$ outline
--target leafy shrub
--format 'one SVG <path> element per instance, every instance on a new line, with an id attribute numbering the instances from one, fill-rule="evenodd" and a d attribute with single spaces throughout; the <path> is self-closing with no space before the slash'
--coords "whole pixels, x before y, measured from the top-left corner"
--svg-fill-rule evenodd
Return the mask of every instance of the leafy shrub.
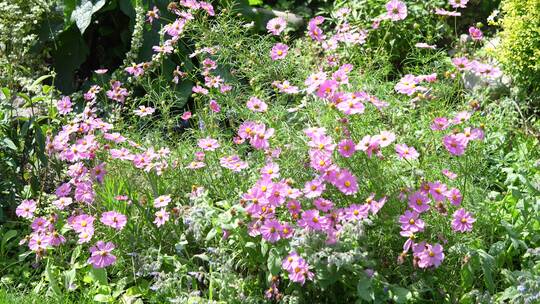
<path id="1" fill-rule="evenodd" d="M 500 33 L 501 41 L 500 45 L 497 49 L 497 58 L 520 87 L 525 90 L 527 96 L 534 100 L 540 95 L 540 90 L 538 84 L 540 80 L 540 1 L 536 0 L 518 1 L 508 0 L 504 0 L 501 5 L 503 16 L 500 22 L 503 30 Z M 538 101 L 534 102 L 538 105 Z"/>

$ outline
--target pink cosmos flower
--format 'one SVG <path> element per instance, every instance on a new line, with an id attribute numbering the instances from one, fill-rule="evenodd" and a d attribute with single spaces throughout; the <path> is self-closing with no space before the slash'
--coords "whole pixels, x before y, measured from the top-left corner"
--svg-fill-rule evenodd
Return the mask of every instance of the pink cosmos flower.
<path id="1" fill-rule="evenodd" d="M 435 14 L 443 16 L 450 16 L 457 17 L 461 16 L 461 13 L 456 11 L 448 11 L 444 9 L 439 8 L 435 8 Z"/>
<path id="2" fill-rule="evenodd" d="M 263 178 L 270 178 L 270 179 L 279 177 L 279 165 L 275 163 L 271 162 L 269 163 L 267 163 L 263 168 L 262 167 L 260 172 L 262 177 Z"/>
<path id="3" fill-rule="evenodd" d="M 471 68 L 471 64 L 467 58 L 465 57 L 455 57 L 457 58 L 453 58 L 452 61 L 453 65 L 460 71 L 463 71 L 468 70 Z"/>
<path id="4" fill-rule="evenodd" d="M 429 199 L 426 195 L 419 191 L 416 191 L 409 196 L 409 202 L 408 206 L 413 210 L 418 213 L 422 213 L 430 209 L 429 203 Z"/>
<path id="5" fill-rule="evenodd" d="M 156 212 L 155 213 L 155 220 L 152 222 L 158 227 L 159 227 L 165 224 L 169 219 L 169 212 L 166 211 L 165 208 L 162 208 Z"/>
<path id="6" fill-rule="evenodd" d="M 23 200 L 20 205 L 16 208 L 16 215 L 23 218 L 30 219 L 34 216 L 34 213 L 37 207 L 37 203 L 33 200 L 32 199 L 28 200 Z"/>
<path id="7" fill-rule="evenodd" d="M 483 34 L 481 30 L 475 27 L 473 27 L 471 26 L 468 31 L 471 38 L 476 41 L 482 40 L 483 36 Z"/>
<path id="8" fill-rule="evenodd" d="M 443 138 L 443 144 L 447 151 L 456 156 L 463 155 L 467 146 L 467 140 L 465 136 L 463 134 L 459 133 L 460 134 L 452 134 L 448 135 Z"/>
<path id="9" fill-rule="evenodd" d="M 285 58 L 288 52 L 289 47 L 285 44 L 281 43 L 276 43 L 272 48 L 270 52 L 271 59 L 275 61 L 276 60 L 282 59 Z"/>
<path id="10" fill-rule="evenodd" d="M 92 184 L 91 182 L 80 182 L 76 184 L 75 196 L 75 200 L 89 204 L 93 203 L 95 197 L 95 193 L 93 189 Z"/>
<path id="11" fill-rule="evenodd" d="M 139 106 L 139 109 L 135 110 L 134 109 L 134 114 L 140 117 L 142 117 L 153 114 L 155 111 L 155 109 L 151 107 L 147 107 L 143 105 Z"/>
<path id="12" fill-rule="evenodd" d="M 47 231 L 51 225 L 52 224 L 43 217 L 38 217 L 32 222 L 31 227 L 34 232 L 43 233 Z"/>
<path id="13" fill-rule="evenodd" d="M 443 202 L 446 198 L 447 186 L 440 182 L 438 181 L 433 183 L 429 183 L 429 192 L 434 200 L 434 201 L 439 202 Z"/>
<path id="14" fill-rule="evenodd" d="M 407 145 L 403 144 L 396 144 L 395 149 L 397 154 L 400 159 L 406 159 L 411 160 L 419 158 L 419 154 L 414 147 L 408 147 Z"/>
<path id="15" fill-rule="evenodd" d="M 71 193 L 71 185 L 68 183 L 63 183 L 57 188 L 55 192 L 56 196 L 60 197 L 67 196 Z"/>
<path id="16" fill-rule="evenodd" d="M 93 224 L 95 219 L 91 216 L 86 214 L 81 214 L 76 216 L 68 218 L 68 222 L 74 231 L 78 233 L 87 232 L 93 231 Z"/>
<path id="17" fill-rule="evenodd" d="M 302 285 L 305 283 L 306 279 L 311 280 L 313 279 L 314 275 L 313 273 L 309 271 L 309 266 L 305 260 L 301 259 L 298 260 L 298 261 L 293 264 L 293 271 L 289 273 L 289 278 L 292 282 L 296 282 L 301 284 Z"/>
<path id="18" fill-rule="evenodd" d="M 458 206 L 461 204 L 463 198 L 461 192 L 456 188 L 452 188 L 445 193 L 445 195 L 448 199 L 453 205 Z"/>
<path id="19" fill-rule="evenodd" d="M 52 201 L 52 204 L 57 208 L 60 210 L 64 210 L 67 206 L 71 205 L 73 202 L 72 198 L 68 197 L 60 197 L 56 200 Z"/>
<path id="20" fill-rule="evenodd" d="M 65 115 L 71 112 L 72 110 L 72 104 L 71 100 L 69 96 L 64 96 L 57 102 L 56 106 L 60 114 Z"/>
<path id="21" fill-rule="evenodd" d="M 395 85 L 394 89 L 399 93 L 404 94 L 411 96 L 415 93 L 419 91 L 424 91 L 428 90 L 424 87 L 418 85 L 421 80 L 417 77 L 411 74 L 407 74 L 401 78 L 399 82 Z"/>
<path id="22" fill-rule="evenodd" d="M 365 108 L 364 104 L 358 101 L 352 100 L 347 100 L 349 101 L 344 101 L 337 104 L 337 108 L 345 114 L 347 115 L 360 114 L 364 113 L 365 109 Z M 334 95 L 335 96 L 338 94 Z"/>
<path id="23" fill-rule="evenodd" d="M 251 97 L 247 102 L 247 104 L 246 104 L 248 108 L 249 109 L 254 112 L 266 112 L 268 108 L 268 105 L 264 102 L 256 97 Z"/>
<path id="24" fill-rule="evenodd" d="M 401 229 L 404 231 L 417 232 L 421 232 L 424 230 L 425 224 L 419 217 L 418 213 L 407 210 L 404 214 L 399 217 L 399 221 L 401 224 Z"/>
<path id="25" fill-rule="evenodd" d="M 430 49 L 436 49 L 436 45 L 430 45 L 426 43 L 420 42 L 422 43 L 417 43 L 416 42 L 415 47 L 419 48 Z"/>
<path id="26" fill-rule="evenodd" d="M 269 219 L 264 222 L 264 224 L 259 228 L 262 238 L 271 243 L 275 243 L 281 239 L 281 235 L 282 225 L 277 220 L 273 219 Z"/>
<path id="27" fill-rule="evenodd" d="M 221 111 L 221 107 L 220 106 L 217 102 L 217 101 L 212 99 L 211 101 L 210 99 L 209 105 L 210 109 L 215 113 L 219 113 Z"/>
<path id="28" fill-rule="evenodd" d="M 244 169 L 248 168 L 248 163 L 244 161 L 242 161 L 238 155 L 233 155 L 231 156 L 225 156 L 221 158 L 220 159 L 220 164 L 221 166 L 229 169 L 235 172 L 239 172 Z"/>
<path id="29" fill-rule="evenodd" d="M 90 249 L 91 256 L 88 260 L 88 264 L 89 262 L 95 268 L 102 268 L 107 267 L 115 263 L 116 259 L 116 256 L 112 255 L 111 252 L 116 246 L 111 242 L 106 243 L 102 241 L 98 241 L 94 247 L 93 245 Z"/>
<path id="30" fill-rule="evenodd" d="M 160 18 L 159 14 L 159 10 L 155 5 L 152 10 L 148 11 L 146 15 L 147 19 L 147 22 L 152 23 L 155 19 L 159 19 Z"/>
<path id="31" fill-rule="evenodd" d="M 28 243 L 29 249 L 35 252 L 39 253 L 46 250 L 47 247 L 51 245 L 52 238 L 50 236 L 43 234 L 37 233 L 33 233 Z"/>
<path id="32" fill-rule="evenodd" d="M 351 204 L 345 211 L 345 215 L 346 213 L 345 219 L 351 221 L 361 220 L 366 218 L 368 217 L 370 208 L 367 204 L 360 205 L 356 204 Z"/>
<path id="33" fill-rule="evenodd" d="M 214 151 L 218 148 L 220 147 L 218 141 L 209 137 L 205 138 L 198 141 L 198 146 L 202 149 L 206 151 Z"/>
<path id="34" fill-rule="evenodd" d="M 432 245 L 428 244 L 425 244 L 425 249 L 420 252 L 417 255 L 419 259 L 418 264 L 419 268 L 437 267 L 441 264 L 444 259 L 443 247 L 439 244 Z"/>
<path id="35" fill-rule="evenodd" d="M 267 31 L 273 35 L 278 36 L 285 30 L 287 23 L 285 19 L 281 17 L 277 17 L 268 21 L 268 22 L 266 26 Z"/>
<path id="36" fill-rule="evenodd" d="M 207 12 L 209 16 L 215 16 L 215 13 L 213 5 L 209 3 L 204 1 L 200 1 L 199 4 L 201 8 Z"/>
<path id="37" fill-rule="evenodd" d="M 358 192 L 358 185 L 356 177 L 349 171 L 346 169 L 342 169 L 339 173 L 339 175 L 334 185 L 343 193 L 346 195 L 352 195 Z"/>
<path id="38" fill-rule="evenodd" d="M 126 97 L 129 96 L 129 91 L 128 93 L 127 89 L 121 87 L 122 83 L 119 81 L 114 81 L 113 83 L 112 81 L 111 89 L 106 92 L 107 97 L 112 100 L 116 101 L 120 103 L 124 103 Z"/>
<path id="39" fill-rule="evenodd" d="M 115 211 L 107 211 L 109 212 L 104 212 L 101 216 L 100 221 L 105 225 L 113 228 L 117 230 L 122 230 L 126 224 L 127 222 L 127 217 L 124 215 Z"/>
<path id="40" fill-rule="evenodd" d="M 449 0 L 449 4 L 454 8 L 466 8 L 466 6 L 469 0 Z"/>
<path id="41" fill-rule="evenodd" d="M 296 94 L 299 93 L 299 90 L 297 86 L 292 86 L 288 80 L 284 80 L 283 82 L 277 81 L 275 81 L 271 84 L 275 87 L 282 93 L 292 94 Z"/>
<path id="42" fill-rule="evenodd" d="M 333 80 L 324 80 L 320 85 L 317 91 L 317 96 L 323 99 L 327 99 L 331 97 L 336 91 L 338 87 L 338 85 L 337 81 Z"/>
<path id="43" fill-rule="evenodd" d="M 307 210 L 302 213 L 302 218 L 298 221 L 298 225 L 301 227 L 311 230 L 319 231 L 323 230 L 326 225 L 326 219 L 319 214 L 319 210 L 313 209 L 309 209 L 311 210 Z"/>
<path id="44" fill-rule="evenodd" d="M 144 72 L 143 63 L 137 64 L 133 63 L 132 65 L 125 68 L 125 70 L 127 73 L 136 77 L 138 77 L 144 74 Z"/>
<path id="45" fill-rule="evenodd" d="M 377 135 L 377 139 L 378 143 L 382 149 L 383 148 L 389 146 L 391 143 L 395 141 L 396 137 L 395 133 L 388 131 L 381 131 L 379 135 Z"/>
<path id="46" fill-rule="evenodd" d="M 327 79 L 327 75 L 326 73 L 321 71 L 322 72 L 314 73 L 308 76 L 304 83 L 307 86 L 306 91 L 309 93 L 313 93 L 319 86 L 319 85 Z"/>
<path id="47" fill-rule="evenodd" d="M 94 71 L 95 73 L 101 75 L 107 73 L 108 69 L 98 69 Z"/>
<path id="48" fill-rule="evenodd" d="M 386 4 L 387 16 L 393 21 L 397 21 L 405 19 L 407 16 L 407 7 L 405 3 L 401 1 L 395 0 L 391 0 Z"/>
<path id="49" fill-rule="evenodd" d="M 309 181 L 305 184 L 304 191 L 305 197 L 308 198 L 313 198 L 318 197 L 325 191 L 326 185 L 322 179 L 320 178 L 316 178 L 315 180 Z"/>
<path id="50" fill-rule="evenodd" d="M 191 112 L 187 111 L 183 113 L 181 117 L 182 120 L 186 121 L 191 118 L 192 114 Z"/>
<path id="51" fill-rule="evenodd" d="M 100 183 L 102 183 L 105 175 L 107 172 L 105 168 L 105 164 L 106 165 L 103 161 L 103 163 L 97 165 L 91 170 L 90 174 L 93 179 Z"/>
<path id="52" fill-rule="evenodd" d="M 431 130 L 438 131 L 447 129 L 450 124 L 450 123 L 447 118 L 443 117 L 438 117 L 434 119 L 433 122 L 430 127 L 431 127 Z"/>
<path id="53" fill-rule="evenodd" d="M 453 179 L 457 178 L 457 174 L 447 169 L 443 169 L 442 172 L 445 176 L 452 180 L 455 180 Z"/>
<path id="54" fill-rule="evenodd" d="M 352 156 L 355 152 L 356 150 L 356 146 L 354 142 L 350 139 L 344 139 L 338 143 L 338 150 L 341 156 L 348 158 Z"/>
<path id="55" fill-rule="evenodd" d="M 314 200 L 314 206 L 319 210 L 323 212 L 327 212 L 331 210 L 333 207 L 333 203 L 329 200 L 322 198 L 318 198 Z"/>
<path id="56" fill-rule="evenodd" d="M 473 224 L 476 220 L 472 217 L 470 213 L 465 210 L 465 209 L 462 208 L 456 211 L 455 211 L 453 215 L 453 219 L 451 224 L 454 231 L 463 232 L 468 232 L 472 231 L 472 228 Z"/>
<path id="57" fill-rule="evenodd" d="M 367 198 L 365 199 L 366 203 L 365 205 L 369 207 L 369 212 L 370 210 L 373 215 L 377 214 L 379 210 L 383 207 L 386 202 L 387 198 L 385 197 L 382 198 L 378 201 L 375 200 L 375 194 L 373 193 Z"/>
<path id="58" fill-rule="evenodd" d="M 166 207 L 171 201 L 171 197 L 168 195 L 162 195 L 154 199 L 154 206 L 155 208 L 159 208 Z"/>

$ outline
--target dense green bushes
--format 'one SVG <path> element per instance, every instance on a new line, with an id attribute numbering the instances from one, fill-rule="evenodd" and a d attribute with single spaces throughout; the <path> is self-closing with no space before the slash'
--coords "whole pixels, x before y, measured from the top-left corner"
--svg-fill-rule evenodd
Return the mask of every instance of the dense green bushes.
<path id="1" fill-rule="evenodd" d="M 534 99 L 540 97 L 540 0 L 504 0 L 501 5 L 503 17 L 500 23 L 502 27 L 501 38 L 501 43 L 497 52 L 497 58 L 503 65 L 506 71 L 525 92 L 527 96 Z M 540 101 L 537 100 L 535 104 L 540 105 Z"/>

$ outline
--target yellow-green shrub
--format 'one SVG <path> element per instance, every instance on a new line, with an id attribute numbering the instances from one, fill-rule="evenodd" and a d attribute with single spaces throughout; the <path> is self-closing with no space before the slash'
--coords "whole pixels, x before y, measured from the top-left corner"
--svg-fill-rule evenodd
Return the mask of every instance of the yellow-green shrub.
<path id="1" fill-rule="evenodd" d="M 497 52 L 498 59 L 506 70 L 512 77 L 517 85 L 525 89 L 527 93 L 532 93 L 540 97 L 540 54 L 540 0 L 503 0 L 501 4 L 502 11 L 504 15 L 501 21 L 502 30 L 500 47 Z"/>

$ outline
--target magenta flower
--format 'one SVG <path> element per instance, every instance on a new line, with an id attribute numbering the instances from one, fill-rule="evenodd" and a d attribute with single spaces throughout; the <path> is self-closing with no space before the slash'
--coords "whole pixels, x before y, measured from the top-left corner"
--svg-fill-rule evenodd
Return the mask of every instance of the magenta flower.
<path id="1" fill-rule="evenodd" d="M 101 216 L 100 221 L 105 225 L 113 228 L 117 230 L 122 230 L 126 224 L 127 222 L 127 217 L 124 215 L 115 211 L 107 211 L 109 212 L 104 212 Z"/>
<path id="2" fill-rule="evenodd" d="M 317 91 L 317 96 L 323 99 L 328 99 L 335 93 L 338 88 L 338 84 L 337 81 L 333 80 L 324 80 L 320 85 Z"/>
<path id="3" fill-rule="evenodd" d="M 75 216 L 68 219 L 68 222 L 75 232 L 80 233 L 90 231 L 93 233 L 93 224 L 95 219 L 91 216 L 86 214 L 82 214 Z"/>
<path id="4" fill-rule="evenodd" d="M 62 210 L 73 203 L 73 202 L 72 198 L 68 197 L 60 197 L 56 200 L 52 201 L 52 204 L 60 210 Z"/>
<path id="5" fill-rule="evenodd" d="M 29 199 L 31 200 L 23 200 L 20 205 L 16 208 L 16 214 L 18 217 L 22 217 L 27 219 L 31 219 L 34 215 L 34 213 L 37 207 L 37 203 L 33 200 Z"/>
<path id="6" fill-rule="evenodd" d="M 393 21 L 397 21 L 405 19 L 407 16 L 407 7 L 405 3 L 401 1 L 395 0 L 391 0 L 386 4 L 387 16 L 387 17 Z"/>
<path id="7" fill-rule="evenodd" d="M 345 114 L 347 115 L 360 114 L 364 113 L 365 109 L 364 103 L 350 99 L 349 100 L 345 100 L 342 102 L 337 103 L 337 108 Z M 338 93 L 337 93 L 333 96 L 335 97 Z"/>
<path id="8" fill-rule="evenodd" d="M 287 23 L 285 19 L 281 17 L 277 17 L 268 21 L 268 22 L 266 26 L 267 31 L 273 35 L 278 36 L 285 30 Z"/>
<path id="9" fill-rule="evenodd" d="M 420 268 L 437 267 L 441 264 L 444 259 L 443 247 L 439 244 L 432 245 L 428 244 L 425 244 L 424 250 L 420 251 L 417 255 L 418 259 L 419 257 L 418 265 Z"/>
<path id="10" fill-rule="evenodd" d="M 206 151 L 214 151 L 218 148 L 220 147 L 218 141 L 209 137 L 205 138 L 198 141 L 198 146 L 202 149 Z"/>
<path id="11" fill-rule="evenodd" d="M 102 268 L 107 267 L 115 263 L 116 259 L 116 256 L 112 255 L 111 252 L 116 246 L 111 242 L 106 243 L 102 241 L 98 241 L 94 247 L 93 245 L 90 249 L 91 256 L 88 260 L 88 264 L 89 262 L 95 268 Z"/>
<path id="12" fill-rule="evenodd" d="M 358 186 L 356 177 L 346 169 L 344 169 L 340 171 L 339 176 L 337 180 L 335 185 L 340 191 L 346 195 L 352 195 L 358 192 Z"/>
<path id="13" fill-rule="evenodd" d="M 187 111 L 183 113 L 181 117 L 182 120 L 186 121 L 190 119 L 192 115 L 192 113 L 188 111 Z"/>
<path id="14" fill-rule="evenodd" d="M 438 117 L 434 119 L 432 124 L 431 125 L 431 130 L 438 131 L 447 129 L 450 124 L 450 123 L 447 118 L 443 117 Z"/>
<path id="15" fill-rule="evenodd" d="M 209 105 L 210 109 L 215 113 L 219 113 L 221 111 L 221 107 L 217 102 L 217 101 L 212 99 L 211 101 L 210 99 Z"/>
<path id="16" fill-rule="evenodd" d="M 92 183 L 87 181 L 88 182 L 81 182 L 76 184 L 75 196 L 75 200 L 81 202 L 87 203 L 88 204 L 92 204 L 94 200 L 95 196 L 95 193 L 92 186 Z"/>
<path id="17" fill-rule="evenodd" d="M 473 27 L 471 26 L 468 31 L 471 38 L 476 41 L 482 40 L 483 36 L 483 34 L 481 30 L 475 27 Z"/>
<path id="18" fill-rule="evenodd" d="M 264 178 L 270 178 L 270 179 L 279 177 L 279 165 L 275 163 L 271 162 L 269 162 L 260 170 L 261 176 Z"/>
<path id="19" fill-rule="evenodd" d="M 51 237 L 47 235 L 38 233 L 33 233 L 29 241 L 28 245 L 30 250 L 39 253 L 46 250 L 47 247 L 51 245 L 51 241 L 52 241 Z"/>
<path id="20" fill-rule="evenodd" d="M 138 64 L 133 63 L 132 65 L 125 68 L 125 70 L 127 73 L 136 77 L 138 77 L 144 74 L 144 70 L 143 65 L 142 63 Z"/>
<path id="21" fill-rule="evenodd" d="M 298 221 L 298 225 L 301 227 L 306 228 L 310 230 L 314 230 L 319 231 L 323 230 L 325 225 L 326 225 L 326 220 L 325 218 L 320 216 L 319 211 L 320 210 L 313 209 L 309 209 L 311 210 L 307 210 L 302 213 L 302 218 Z"/>
<path id="22" fill-rule="evenodd" d="M 43 233 L 47 231 L 51 225 L 52 224 L 43 217 L 38 217 L 32 222 L 31 227 L 34 232 Z"/>
<path id="23" fill-rule="evenodd" d="M 112 100 L 116 101 L 120 103 L 124 103 L 126 97 L 129 96 L 129 91 L 128 93 L 127 89 L 121 87 L 122 83 L 119 81 L 114 81 L 110 90 L 106 92 L 107 97 Z"/>
<path id="24" fill-rule="evenodd" d="M 65 96 L 60 100 L 58 101 L 56 105 L 58 110 L 60 114 L 65 115 L 71 112 L 72 110 L 72 104 L 71 100 L 69 96 Z"/>
<path id="25" fill-rule="evenodd" d="M 443 144 L 447 151 L 456 156 L 463 155 L 467 146 L 467 141 L 466 137 L 462 134 L 450 134 L 452 135 L 448 135 L 443 138 Z"/>
<path id="26" fill-rule="evenodd" d="M 409 196 L 409 203 L 408 205 L 410 208 L 418 213 L 422 213 L 428 210 L 429 210 L 429 199 L 426 195 L 419 191 L 416 191 Z"/>
<path id="27" fill-rule="evenodd" d="M 154 199 L 154 206 L 155 208 L 159 208 L 166 207 L 171 201 L 171 197 L 168 195 L 162 195 Z"/>
<path id="28" fill-rule="evenodd" d="M 155 5 L 152 10 L 148 11 L 146 15 L 147 19 L 147 22 L 152 23 L 153 23 L 154 19 L 158 19 L 160 18 L 159 14 L 159 10 Z"/>
<path id="29" fill-rule="evenodd" d="M 381 148 L 387 147 L 388 146 L 393 142 L 395 141 L 396 137 L 396 136 L 393 132 L 387 131 L 381 131 L 379 135 L 376 135 L 376 139 Z"/>
<path id="30" fill-rule="evenodd" d="M 397 152 L 399 158 L 402 159 L 406 159 L 411 160 L 419 158 L 419 154 L 414 147 L 408 147 L 407 145 L 403 144 L 396 144 L 395 146 L 396 154 Z"/>
<path id="31" fill-rule="evenodd" d="M 265 221 L 263 225 L 259 228 L 262 238 L 271 243 L 273 243 L 277 242 L 281 238 L 281 234 L 282 226 L 279 222 L 279 221 L 272 219 L 270 219 Z"/>
<path id="32" fill-rule="evenodd" d="M 276 60 L 282 59 L 285 58 L 288 52 L 289 47 L 285 44 L 281 43 L 276 43 L 272 48 L 270 52 L 271 59 L 275 61 Z"/>
<path id="33" fill-rule="evenodd" d="M 314 200 L 314 206 L 319 210 L 323 212 L 327 212 L 331 210 L 333 207 L 333 203 L 329 200 L 322 198 L 318 198 Z"/>
<path id="34" fill-rule="evenodd" d="M 367 204 L 360 205 L 356 204 L 352 204 L 346 209 L 345 214 L 345 219 L 351 221 L 360 220 L 364 219 L 368 217 L 370 208 Z"/>
<path id="35" fill-rule="evenodd" d="M 419 218 L 419 214 L 418 213 L 407 210 L 404 214 L 399 217 L 399 221 L 401 224 L 401 229 L 404 231 L 416 232 L 420 232 L 424 230 L 425 225 L 423 221 Z"/>
<path id="36" fill-rule="evenodd" d="M 133 111 L 136 116 L 142 117 L 150 115 L 154 113 L 155 111 L 155 109 L 151 107 L 147 107 L 143 105 L 142 105 L 138 107 L 140 108 Z"/>
<path id="37" fill-rule="evenodd" d="M 247 102 L 247 104 L 246 104 L 248 108 L 249 109 L 254 112 L 266 112 L 268 108 L 268 105 L 264 102 L 256 97 L 251 97 Z"/>
<path id="38" fill-rule="evenodd" d="M 311 280 L 313 279 L 314 275 L 313 273 L 309 271 L 309 266 L 305 260 L 301 259 L 300 258 L 297 262 L 293 263 L 293 271 L 289 272 L 289 278 L 292 282 L 296 282 L 301 284 L 302 285 L 305 283 L 306 279 Z"/>
<path id="39" fill-rule="evenodd" d="M 355 146 L 356 147 L 355 143 L 350 139 L 345 139 L 341 141 L 340 141 L 338 145 L 338 150 L 341 156 L 348 158 L 352 156 L 355 152 L 356 150 Z"/>
<path id="40" fill-rule="evenodd" d="M 166 208 L 162 208 L 156 212 L 155 215 L 155 219 L 153 223 L 156 224 L 157 227 L 159 227 L 165 224 L 169 219 L 169 213 L 164 209 Z"/>
<path id="41" fill-rule="evenodd" d="M 451 224 L 454 231 L 463 232 L 468 232 L 472 231 L 472 228 L 473 224 L 476 220 L 472 217 L 470 213 L 465 210 L 465 209 L 462 208 L 456 211 L 455 211 L 453 215 L 453 219 Z"/>
<path id="42" fill-rule="evenodd" d="M 305 197 L 308 198 L 313 198 L 318 197 L 325 191 L 326 185 L 322 179 L 320 178 L 316 178 L 315 180 L 309 181 L 305 184 L 304 191 Z"/>
<path id="43" fill-rule="evenodd" d="M 446 200 L 446 198 L 447 186 L 440 182 L 438 181 L 433 183 L 429 183 L 429 192 L 434 200 L 434 201 L 439 202 Z"/>
<path id="44" fill-rule="evenodd" d="M 453 205 L 458 206 L 461 204 L 463 198 L 461 193 L 459 189 L 455 188 L 452 188 L 445 193 L 446 196 Z"/>
<path id="45" fill-rule="evenodd" d="M 466 6 L 469 0 L 449 0 L 449 4 L 454 8 L 466 8 Z"/>
<path id="46" fill-rule="evenodd" d="M 445 176 L 452 180 L 455 180 L 453 179 L 457 178 L 457 174 L 447 169 L 443 169 L 442 172 Z"/>
<path id="47" fill-rule="evenodd" d="M 460 71 L 463 71 L 468 70 L 471 68 L 471 64 L 467 58 L 465 57 L 455 57 L 457 58 L 453 58 L 452 61 L 453 65 Z"/>

